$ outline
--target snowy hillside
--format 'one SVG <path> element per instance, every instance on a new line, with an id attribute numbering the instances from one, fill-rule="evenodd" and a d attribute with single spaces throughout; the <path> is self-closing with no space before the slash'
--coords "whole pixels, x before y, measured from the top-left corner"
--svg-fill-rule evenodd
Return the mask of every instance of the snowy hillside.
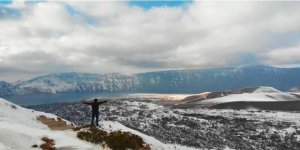
<path id="1" fill-rule="evenodd" d="M 62 73 L 60 74 L 52 74 L 45 76 L 38 77 L 31 80 L 18 83 L 16 85 L 30 93 L 39 94 L 51 94 L 69 92 L 110 92 L 127 91 L 131 91 L 135 90 L 138 84 L 137 78 L 131 75 L 125 75 L 116 73 L 100 75 L 96 74 L 80 73 Z"/>
<path id="2" fill-rule="evenodd" d="M 144 134 L 135 130 L 129 128 L 117 122 L 109 121 L 104 121 L 100 123 L 100 126 L 105 129 L 109 131 L 115 131 L 119 130 L 121 131 L 130 132 L 139 136 L 143 138 L 146 143 L 150 143 L 151 144 L 151 148 L 157 150 L 196 150 L 196 148 L 195 148 L 184 146 L 179 145 L 175 144 L 167 144 L 163 143 L 156 139 L 150 136 Z"/>
<path id="3" fill-rule="evenodd" d="M 0 150 L 24 150 L 35 149 L 40 147 L 44 144 L 50 144 L 47 142 L 53 140 L 53 145 L 56 149 L 75 150 L 100 150 L 102 149 L 109 150 L 109 148 L 83 141 L 77 138 L 76 132 L 72 130 L 64 127 L 70 126 L 74 126 L 70 122 L 61 119 L 55 115 L 47 113 L 40 112 L 28 109 L 26 109 L 7 101 L 3 99 L 0 99 Z M 146 143 L 150 145 L 151 149 L 156 150 L 178 150 L 182 149 L 191 150 L 195 150 L 192 148 L 175 144 L 165 144 L 150 136 L 144 134 L 137 131 L 124 126 L 120 123 L 115 121 L 100 121 L 101 128 L 108 132 L 120 130 L 132 133 L 141 137 Z M 58 126 L 54 126 L 55 121 L 62 123 L 63 122 L 65 124 L 59 124 Z M 53 122 L 49 123 L 49 120 Z M 42 120 L 46 118 L 47 120 Z"/>
<path id="4" fill-rule="evenodd" d="M 166 150 L 172 149 L 185 150 L 189 147 L 194 147 L 200 150 L 212 149 L 221 150 L 228 148 L 239 150 L 250 149 L 261 150 L 265 149 L 280 150 L 286 149 L 295 150 L 300 148 L 300 112 L 280 112 L 257 110 L 250 110 L 203 109 L 199 108 L 195 109 L 191 108 L 187 109 L 173 109 L 170 105 L 166 105 L 161 101 L 152 99 L 128 98 L 113 99 L 109 104 L 100 107 L 101 119 L 105 120 L 100 123 L 102 127 L 107 130 L 114 131 L 119 129 L 123 131 L 129 131 L 143 138 L 148 143 L 152 143 L 157 146 L 156 148 L 162 147 Z M 85 124 L 90 122 L 90 107 L 77 102 L 72 103 L 62 103 L 33 106 L 30 108 L 52 113 L 72 121 L 78 124 Z M 169 143 L 164 145 L 160 143 Z"/>
<path id="5" fill-rule="evenodd" d="M 248 87 L 250 88 L 245 88 L 236 90 L 221 92 L 214 92 L 206 93 L 206 96 L 203 96 L 203 94 L 189 96 L 182 100 L 182 102 L 176 107 L 185 106 L 194 106 L 198 105 L 200 107 L 210 107 L 219 104 L 235 102 L 282 102 L 299 101 L 300 103 L 300 97 L 294 94 L 293 94 L 286 92 L 282 92 L 274 88 L 270 87 Z"/>
<path id="6" fill-rule="evenodd" d="M 201 101 L 197 104 L 203 104 L 214 103 L 214 104 L 218 103 L 222 103 L 238 101 L 284 101 L 295 100 L 299 100 L 296 96 L 285 93 L 277 90 L 271 87 L 260 87 L 253 92 L 251 93 L 233 94 L 226 96 L 218 98 L 213 99 L 209 99 Z"/>
<path id="7" fill-rule="evenodd" d="M 300 87 L 294 87 L 290 89 L 289 92 L 298 93 L 300 93 Z"/>
<path id="8" fill-rule="evenodd" d="M 18 88 L 20 87 L 14 85 L 10 83 L 4 82 L 6 81 L 0 81 L 0 96 L 5 95 L 17 95 L 24 94 L 25 92 L 22 88 Z"/>
<path id="9" fill-rule="evenodd" d="M 37 118 L 40 116 L 45 116 L 48 118 L 53 118 L 56 120 L 58 119 L 57 116 L 50 114 L 35 111 L 26 109 L 4 100 L 5 99 L 0 99 L 0 149 L 5 150 L 21 150 L 19 149 L 25 150 L 32 149 L 35 145 L 38 147 L 44 143 L 43 138 L 46 138 L 54 140 L 56 149 L 87 149 L 94 150 L 99 149 L 99 146 L 94 145 L 80 140 L 77 138 L 75 133 L 71 131 L 54 131 L 48 128 L 48 126 L 40 122 Z"/>

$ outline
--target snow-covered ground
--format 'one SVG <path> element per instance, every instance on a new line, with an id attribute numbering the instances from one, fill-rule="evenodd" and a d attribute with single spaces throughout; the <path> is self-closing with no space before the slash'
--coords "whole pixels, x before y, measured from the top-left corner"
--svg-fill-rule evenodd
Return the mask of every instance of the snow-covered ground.
<path id="1" fill-rule="evenodd" d="M 141 137 L 145 142 L 151 146 L 151 149 L 156 150 L 196 150 L 196 148 L 189 147 L 173 144 L 167 144 L 163 143 L 156 139 L 150 136 L 144 134 L 135 130 L 129 128 L 123 125 L 118 122 L 112 121 L 102 121 L 101 123 L 100 121 L 100 126 L 104 129 L 108 131 L 116 131 L 118 130 L 126 132 L 130 132 Z"/>
<path id="2" fill-rule="evenodd" d="M 26 150 L 33 149 L 32 146 L 35 145 L 39 145 L 43 144 L 42 138 L 47 137 L 54 140 L 56 149 L 75 149 L 98 150 L 102 148 L 98 146 L 81 140 L 76 137 L 76 133 L 70 130 L 66 131 L 53 131 L 49 129 L 47 125 L 44 124 L 37 120 L 37 117 L 43 115 L 49 118 L 53 118 L 57 119 L 57 116 L 51 114 L 39 112 L 23 108 L 7 101 L 3 99 L 0 99 L 0 150 Z"/>
<path id="3" fill-rule="evenodd" d="M 136 98 L 153 99 L 162 99 L 168 101 L 179 101 L 189 96 L 194 95 L 192 94 L 159 94 L 143 93 L 137 93 L 133 94 L 129 94 L 125 96 L 128 98 Z"/>
<path id="4" fill-rule="evenodd" d="M 227 96 L 210 99 L 208 99 L 196 102 L 195 104 L 217 104 L 224 103 L 241 101 L 248 102 L 260 102 L 285 101 L 289 101 L 300 100 L 296 96 L 289 93 L 283 92 L 271 87 L 261 87 L 251 93 L 231 94 Z"/>
<path id="5" fill-rule="evenodd" d="M 266 111 L 246 110 L 238 110 L 240 111 L 229 109 L 219 109 L 221 110 L 215 109 L 195 109 L 179 110 L 180 109 L 176 110 L 182 113 L 189 113 L 204 114 L 212 116 L 220 116 L 225 117 L 229 119 L 238 118 L 244 118 L 250 120 L 269 121 L 273 121 L 288 122 L 293 123 L 296 125 L 300 126 L 300 113 L 298 112 L 291 112 L 271 111 Z"/>
<path id="6" fill-rule="evenodd" d="M 46 125 L 41 122 L 37 119 L 40 116 L 45 116 L 48 118 L 54 118 L 55 120 L 59 120 L 57 116 L 49 113 L 45 113 L 29 109 L 23 108 L 19 106 L 0 98 L 0 150 L 23 150 L 38 149 L 31 146 L 36 145 L 40 145 L 44 143 L 41 139 L 44 137 L 54 140 L 55 145 L 54 145 L 56 149 L 81 150 L 94 150 L 109 149 L 87 142 L 83 141 L 77 138 L 76 133 L 72 130 L 56 131 L 52 130 Z M 139 136 L 142 137 L 145 142 L 150 145 L 152 149 L 157 150 L 194 150 L 195 148 L 188 147 L 175 144 L 167 144 L 163 143 L 156 139 L 152 137 L 137 131 L 129 128 L 116 121 L 102 121 L 100 123 L 101 127 L 107 131 L 114 131 L 118 130 L 130 132 Z M 131 104 L 131 105 L 137 108 L 143 106 L 147 109 L 151 109 L 162 108 L 154 104 L 149 104 L 142 102 L 138 102 Z M 72 123 L 65 120 L 68 124 Z"/>
<path id="7" fill-rule="evenodd" d="M 252 110 L 210 109 L 193 108 L 185 109 L 177 109 L 161 104 L 156 100 L 144 100 L 128 98 L 121 98 L 115 100 L 108 104 L 100 107 L 101 116 L 102 122 L 100 123 L 103 128 L 110 131 L 119 130 L 132 132 L 142 137 L 151 146 L 156 145 L 156 149 L 164 148 L 165 149 L 186 149 L 189 147 L 194 147 L 198 149 L 245 149 L 272 149 L 277 150 L 286 145 L 291 149 L 300 149 L 300 129 L 300 113 L 296 112 L 286 112 L 266 111 L 260 110 L 256 111 Z M 54 113 L 64 118 L 71 117 L 67 118 L 77 124 L 85 124 L 90 122 L 90 107 L 77 103 L 64 103 L 60 104 L 54 104 L 34 106 L 32 108 L 49 112 Z M 181 147 L 183 145 L 188 147 Z"/>

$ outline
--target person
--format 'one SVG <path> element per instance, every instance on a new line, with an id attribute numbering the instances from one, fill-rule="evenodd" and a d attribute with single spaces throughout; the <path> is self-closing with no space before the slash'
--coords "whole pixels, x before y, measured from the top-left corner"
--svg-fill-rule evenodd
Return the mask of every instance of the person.
<path id="1" fill-rule="evenodd" d="M 98 103 L 98 99 L 95 98 L 93 102 L 89 102 L 83 101 L 83 104 L 90 105 L 91 105 L 92 109 L 92 119 L 91 124 L 94 125 L 94 120 L 96 117 L 96 124 L 98 127 L 99 112 L 99 105 L 109 102 L 107 100 L 99 102 Z"/>

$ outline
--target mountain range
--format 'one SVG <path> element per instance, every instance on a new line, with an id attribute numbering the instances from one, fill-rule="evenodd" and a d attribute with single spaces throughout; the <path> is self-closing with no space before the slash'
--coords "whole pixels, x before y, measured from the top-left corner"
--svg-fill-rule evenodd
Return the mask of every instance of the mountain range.
<path id="1" fill-rule="evenodd" d="M 282 91 L 295 90 L 299 90 L 300 82 L 299 78 L 300 68 L 279 68 L 267 66 L 246 66 L 242 67 L 233 67 L 221 68 L 201 69 L 179 70 L 162 71 L 131 74 L 112 73 L 106 74 L 78 73 L 78 72 L 50 74 L 43 76 L 39 76 L 29 80 L 10 83 L 4 81 L 0 81 L 0 96 L 34 94 L 50 94 L 67 93 L 90 92 L 133 92 L 156 93 L 199 93 L 207 91 L 223 91 L 247 87 L 260 86 L 268 86 L 273 87 Z"/>

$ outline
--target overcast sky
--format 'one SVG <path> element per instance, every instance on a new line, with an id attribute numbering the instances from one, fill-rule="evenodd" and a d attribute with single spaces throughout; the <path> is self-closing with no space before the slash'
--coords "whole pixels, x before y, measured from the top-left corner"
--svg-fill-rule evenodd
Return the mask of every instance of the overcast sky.
<path id="1" fill-rule="evenodd" d="M 223 1 L 211 2 L 207 1 L 169 2 L 143 2 L 73 1 L 57 1 L 29 2 L 17 1 L 0 2 L 0 42 L 0 80 L 13 81 L 20 79 L 24 79 L 43 74 L 61 72 L 86 72 L 103 73 L 114 72 L 131 73 L 160 70 L 175 69 L 203 68 L 257 64 L 277 66 L 297 66 L 300 62 L 300 2 L 246 2 L 231 2 Z"/>

